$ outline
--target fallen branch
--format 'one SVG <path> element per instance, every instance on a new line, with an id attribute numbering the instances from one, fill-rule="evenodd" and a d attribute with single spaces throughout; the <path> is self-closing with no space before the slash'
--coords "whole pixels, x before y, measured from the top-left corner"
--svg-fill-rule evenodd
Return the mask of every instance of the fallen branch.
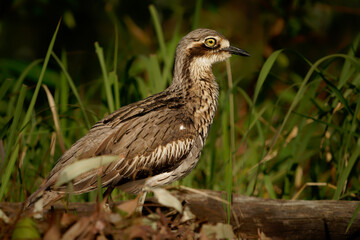
<path id="1" fill-rule="evenodd" d="M 327 200 L 315 201 L 293 200 L 283 200 L 261 199 L 253 197 L 240 196 L 234 194 L 232 197 L 231 209 L 232 214 L 230 222 L 237 237 L 247 239 L 265 239 L 265 236 L 271 239 L 360 239 L 360 216 L 357 215 L 347 233 L 346 230 L 349 223 L 354 214 L 355 210 L 359 205 L 360 201 L 339 201 Z M 186 205 L 196 217 L 198 223 L 207 223 L 214 224 L 227 222 L 227 205 L 223 199 L 226 199 L 225 193 L 207 190 L 197 190 L 185 188 L 172 190 L 171 193 Z M 76 212 L 79 217 L 92 215 L 96 208 L 95 203 L 71 203 L 68 208 L 68 212 Z M 14 203 L 0 203 L 0 208 L 10 219 L 15 218 L 21 205 Z M 147 215 L 146 209 L 152 212 L 157 212 L 156 208 L 161 207 L 153 199 L 149 199 L 145 204 L 143 215 Z M 44 216 L 51 216 L 52 212 L 62 212 L 66 210 L 64 204 L 56 204 L 52 211 L 47 210 Z M 161 206 L 163 210 L 167 208 Z"/>
<path id="2" fill-rule="evenodd" d="M 284 200 L 262 199 L 253 197 L 241 196 L 233 194 L 232 199 L 232 210 L 231 223 L 238 234 L 244 238 L 250 238 L 259 237 L 258 232 L 264 233 L 267 237 L 285 239 L 360 239 L 360 216 L 356 217 L 347 233 L 346 232 L 347 227 L 356 209 L 360 203 L 359 201 L 346 201 L 324 200 L 311 201 L 299 200 Z M 176 193 L 185 200 L 193 213 L 200 219 L 206 219 L 210 222 L 225 222 L 227 218 L 224 204 L 214 198 L 225 198 L 224 193 L 206 190 L 202 190 L 202 194 L 191 192 L 182 192 Z M 204 197 L 205 192 L 208 196 Z"/>

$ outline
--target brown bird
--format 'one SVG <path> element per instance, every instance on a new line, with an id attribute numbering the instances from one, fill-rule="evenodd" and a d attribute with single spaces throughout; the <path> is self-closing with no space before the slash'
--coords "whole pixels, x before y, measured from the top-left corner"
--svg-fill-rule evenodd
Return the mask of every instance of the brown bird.
<path id="1" fill-rule="evenodd" d="M 173 74 L 173 80 L 170 86 L 162 92 L 135 103 L 123 107 L 96 123 L 85 136 L 80 139 L 67 150 L 58 161 L 43 184 L 27 199 L 26 207 L 31 209 L 36 201 L 42 198 L 44 207 L 48 206 L 63 197 L 67 192 L 67 186 L 54 187 L 62 170 L 67 166 L 79 160 L 99 156 L 118 156 L 119 160 L 112 162 L 101 169 L 95 169 L 85 173 L 74 179 L 71 193 L 79 194 L 91 191 L 97 188 L 100 178 L 102 187 L 108 187 L 105 193 L 108 197 L 115 186 L 128 193 L 137 193 L 146 187 L 153 187 L 165 185 L 184 177 L 196 166 L 206 139 L 216 111 L 218 99 L 218 85 L 212 72 L 212 64 L 225 60 L 233 54 L 244 56 L 251 56 L 245 51 L 229 45 L 229 41 L 222 35 L 213 30 L 207 29 L 197 29 L 184 36 L 177 46 Z"/>

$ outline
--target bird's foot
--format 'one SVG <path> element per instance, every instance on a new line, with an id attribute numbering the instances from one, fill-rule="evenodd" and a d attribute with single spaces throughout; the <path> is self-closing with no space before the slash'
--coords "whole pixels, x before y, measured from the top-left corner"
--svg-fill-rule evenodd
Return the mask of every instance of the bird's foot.
<path id="1" fill-rule="evenodd" d="M 145 188 L 143 188 L 139 194 L 139 197 L 136 210 L 134 211 L 141 214 L 143 209 L 143 205 L 144 205 L 147 193 L 147 189 Z"/>

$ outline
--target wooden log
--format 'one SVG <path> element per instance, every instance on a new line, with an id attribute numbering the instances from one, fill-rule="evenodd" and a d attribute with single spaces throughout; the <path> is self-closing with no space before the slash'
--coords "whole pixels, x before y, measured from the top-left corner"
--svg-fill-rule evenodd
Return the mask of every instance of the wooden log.
<path id="1" fill-rule="evenodd" d="M 244 239 L 258 239 L 265 236 L 274 239 L 360 239 L 360 216 L 356 216 L 353 223 L 347 233 L 346 229 L 356 209 L 360 203 L 359 201 L 344 201 L 322 200 L 315 201 L 295 200 L 281 200 L 263 199 L 252 197 L 242 196 L 234 194 L 232 197 L 231 216 L 230 222 L 235 231 L 236 235 Z M 186 204 L 201 222 L 218 223 L 218 222 L 227 223 L 227 205 L 223 199 L 227 199 L 224 193 L 207 190 L 186 189 L 172 191 L 172 193 Z M 79 216 L 90 215 L 95 211 L 95 203 L 70 203 L 68 208 L 69 212 L 76 211 Z M 0 208 L 10 217 L 14 217 L 22 204 L 14 203 L 0 203 Z M 54 211 L 64 211 L 65 209 L 63 204 L 57 204 Z M 155 205 L 149 203 L 150 198 L 147 202 L 148 205 Z"/>
<path id="2" fill-rule="evenodd" d="M 253 197 L 241 196 L 233 194 L 232 198 L 231 217 L 231 223 L 242 238 L 259 238 L 259 232 L 273 239 L 360 239 L 360 215 L 356 217 L 348 232 L 346 232 L 347 227 L 356 210 L 360 203 L 359 201 L 346 201 L 324 200 L 311 201 L 301 200 L 284 200 L 262 199 Z M 226 222 L 227 217 L 225 204 L 216 199 L 224 198 L 224 194 L 214 191 L 202 190 L 201 193 L 191 192 L 180 194 L 185 200 L 193 213 L 200 219 L 207 219 L 211 222 Z"/>

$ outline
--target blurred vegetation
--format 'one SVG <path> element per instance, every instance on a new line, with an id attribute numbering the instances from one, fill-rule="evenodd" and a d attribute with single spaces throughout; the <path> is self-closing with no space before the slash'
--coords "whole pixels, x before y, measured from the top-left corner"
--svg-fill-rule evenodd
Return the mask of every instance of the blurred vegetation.
<path id="1" fill-rule="evenodd" d="M 223 62 L 213 67 L 221 89 L 218 112 L 197 168 L 180 183 L 192 187 L 214 189 L 268 198 L 335 199 L 359 199 L 360 187 L 360 124 L 360 80 L 359 41 L 360 4 L 358 0 L 340 1 L 200 1 L 129 1 L 58 1 L 43 0 L 33 1 L 14 0 L 0 2 L 0 174 L 1 178 L 0 201 L 21 201 L 39 186 L 63 151 L 87 132 L 91 125 L 117 108 L 163 90 L 170 83 L 174 52 L 178 41 L 191 30 L 199 27 L 212 28 L 225 35 L 233 45 L 251 52 L 252 58 L 231 57 L 231 73 Z M 96 192 L 73 197 L 75 201 L 94 200 Z M 54 34 L 59 18 L 62 18 L 58 32 Z M 122 193 L 114 192 L 114 197 Z"/>

